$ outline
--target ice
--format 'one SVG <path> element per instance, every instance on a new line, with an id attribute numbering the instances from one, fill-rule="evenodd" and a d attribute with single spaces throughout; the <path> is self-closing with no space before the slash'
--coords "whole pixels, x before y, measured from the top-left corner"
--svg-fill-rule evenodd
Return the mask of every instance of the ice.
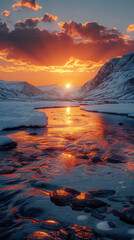
<path id="1" fill-rule="evenodd" d="M 129 117 L 134 117 L 134 103 L 121 103 L 117 104 L 109 104 L 93 105 L 89 105 L 82 107 L 83 110 L 90 111 L 105 113 L 110 113 L 114 114 L 127 115 Z"/>
<path id="2" fill-rule="evenodd" d="M 55 102 L 43 101 L 24 102 L 8 101 L 1 101 L 0 104 L 0 130 L 7 129 L 17 128 L 22 127 L 44 127 L 46 126 L 48 122 L 46 114 L 44 112 L 33 110 L 36 108 L 41 108 L 69 106 L 78 106 L 80 105 L 76 102 L 71 103 L 67 102 L 59 102 L 53 101 Z"/>
<path id="3" fill-rule="evenodd" d="M 0 147 L 1 147 L 8 144 L 12 143 L 14 141 L 12 139 L 6 136 L 0 136 Z"/>
<path id="4" fill-rule="evenodd" d="M 113 229 L 112 228 L 111 229 L 108 223 L 108 221 L 102 221 L 104 222 L 100 222 L 97 224 L 97 228 L 100 230 L 108 231 Z"/>

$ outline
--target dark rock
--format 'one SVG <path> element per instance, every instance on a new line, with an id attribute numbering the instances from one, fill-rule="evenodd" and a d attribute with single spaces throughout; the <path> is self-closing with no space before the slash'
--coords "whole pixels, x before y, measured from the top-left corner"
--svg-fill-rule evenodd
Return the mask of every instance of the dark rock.
<path id="1" fill-rule="evenodd" d="M 114 194 L 115 194 L 115 191 L 113 190 L 107 190 L 103 189 L 105 190 L 101 189 L 95 189 L 87 191 L 94 196 L 96 197 L 100 197 L 105 198 Z"/>
<path id="2" fill-rule="evenodd" d="M 92 211 L 91 212 L 91 216 L 96 218 L 102 220 L 106 217 L 105 216 L 98 213 L 98 212 L 94 210 Z"/>
<path id="3" fill-rule="evenodd" d="M 69 187 L 65 187 L 64 189 L 65 191 L 70 193 L 74 195 L 75 195 L 75 196 L 80 194 L 80 192 L 74 189 Z"/>
<path id="4" fill-rule="evenodd" d="M 64 206 L 69 205 L 75 210 L 84 210 L 85 207 L 96 208 L 97 208 L 108 205 L 104 202 L 93 197 L 91 194 L 87 193 L 80 193 L 76 190 L 71 188 L 66 187 L 68 188 L 60 189 L 62 190 L 57 190 L 53 192 L 50 193 L 50 197 L 51 201 L 55 203 L 56 205 L 60 206 Z"/>
<path id="5" fill-rule="evenodd" d="M 111 212 L 114 216 L 119 217 L 119 211 L 115 210 L 116 209 L 111 209 L 108 213 L 109 215 Z"/>
<path id="6" fill-rule="evenodd" d="M 59 225 L 61 224 L 53 220 L 47 220 L 45 221 L 41 221 L 41 227 L 45 229 L 57 231 L 60 230 L 61 225 Z"/>
<path id="7" fill-rule="evenodd" d="M 99 207 L 101 208 L 97 208 L 96 211 L 100 213 L 104 213 L 107 212 L 107 208 L 105 207 Z"/>
<path id="8" fill-rule="evenodd" d="M 16 142 L 12 142 L 5 145 L 1 146 L 0 147 L 0 151 L 3 151 L 10 150 L 17 147 L 17 143 Z"/>
<path id="9" fill-rule="evenodd" d="M 20 214 L 25 217 L 33 217 L 34 218 L 40 216 L 43 212 L 44 211 L 40 208 L 38 207 L 28 207 L 30 208 L 23 206 L 21 206 L 20 210 Z"/>
<path id="10" fill-rule="evenodd" d="M 84 208 L 84 212 L 88 212 L 88 213 L 92 211 L 92 208 L 86 207 Z"/>
<path id="11" fill-rule="evenodd" d="M 94 157 L 91 159 L 93 163 L 102 162 L 101 158 L 99 157 Z"/>
<path id="12" fill-rule="evenodd" d="M 116 226 L 114 223 L 110 222 L 108 222 L 109 227 L 111 228 L 115 228 Z"/>
<path id="13" fill-rule="evenodd" d="M 72 199 L 71 204 L 72 202 L 72 207 L 73 209 L 76 208 L 81 210 L 82 209 L 84 210 L 85 207 L 96 208 L 100 207 L 105 206 L 108 204 L 104 202 L 93 197 L 91 194 L 87 193 L 81 193 L 81 194 Z"/>
<path id="14" fill-rule="evenodd" d="M 48 234 L 48 233 L 40 231 L 36 231 L 28 235 L 25 239 L 26 240 L 50 240 L 54 238 L 50 237 L 52 236 Z"/>
<path id="15" fill-rule="evenodd" d="M 69 236 L 68 239 L 73 240 L 87 240 L 85 239 L 92 240 L 96 240 L 95 234 L 93 228 L 84 226 L 80 226 L 75 224 L 71 229 L 70 227 L 70 231 L 68 227 Z"/>
<path id="16" fill-rule="evenodd" d="M 119 217 L 120 215 L 120 220 L 121 220 L 129 224 L 130 224 L 134 225 L 134 207 L 129 207 L 131 208 L 126 208 L 121 211 L 120 210 Z"/>
<path id="17" fill-rule="evenodd" d="M 119 163 L 120 163 L 124 162 L 118 159 L 106 158 L 105 161 L 111 163 L 116 163 L 114 164 Z"/>

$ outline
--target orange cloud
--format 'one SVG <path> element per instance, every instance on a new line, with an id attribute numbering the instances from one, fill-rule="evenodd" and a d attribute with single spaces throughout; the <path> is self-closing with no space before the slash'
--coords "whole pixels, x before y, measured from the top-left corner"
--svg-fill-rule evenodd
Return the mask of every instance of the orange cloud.
<path id="1" fill-rule="evenodd" d="M 10 15 L 10 11 L 4 10 L 6 11 L 4 11 L 0 14 L 6 17 L 9 17 Z"/>
<path id="2" fill-rule="evenodd" d="M 14 5 L 13 3 L 12 7 L 15 11 L 16 9 L 16 11 L 21 9 L 22 8 L 28 8 L 36 11 L 37 10 L 41 9 L 42 7 L 37 4 L 36 1 L 37 0 L 21 0 L 17 1 Z"/>
<path id="3" fill-rule="evenodd" d="M 50 14 L 47 13 L 40 19 L 44 22 L 48 22 L 57 21 L 58 17 L 56 16 L 54 16 Z"/>
<path id="4" fill-rule="evenodd" d="M 132 24 L 128 26 L 127 31 L 127 32 L 131 32 L 134 31 L 134 24 Z"/>

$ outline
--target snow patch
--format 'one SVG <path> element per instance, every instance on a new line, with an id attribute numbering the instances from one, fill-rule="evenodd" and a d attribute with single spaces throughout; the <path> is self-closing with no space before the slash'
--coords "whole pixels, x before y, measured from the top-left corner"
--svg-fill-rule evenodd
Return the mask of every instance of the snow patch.
<path id="1" fill-rule="evenodd" d="M 84 215 L 79 215 L 77 218 L 77 220 L 82 221 L 89 219 L 88 218 L 88 216 Z"/>
<path id="2" fill-rule="evenodd" d="M 134 228 L 128 230 L 128 234 L 134 235 Z"/>
<path id="3" fill-rule="evenodd" d="M 112 230 L 112 227 L 111 229 L 108 223 L 108 221 L 102 221 L 104 222 L 100 222 L 96 225 L 99 230 L 102 230 L 107 231 Z"/>

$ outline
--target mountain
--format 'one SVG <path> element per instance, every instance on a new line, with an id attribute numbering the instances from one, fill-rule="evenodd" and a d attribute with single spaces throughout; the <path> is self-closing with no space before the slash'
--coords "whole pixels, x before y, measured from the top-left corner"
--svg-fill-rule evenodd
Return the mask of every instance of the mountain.
<path id="1" fill-rule="evenodd" d="M 127 54 L 120 58 L 114 58 L 104 64 L 102 68 L 101 68 L 96 76 L 81 87 L 79 92 L 79 96 L 77 95 L 76 97 L 83 100 L 108 100 L 112 99 L 112 100 L 116 99 L 129 100 L 134 100 L 134 52 Z"/>
<path id="2" fill-rule="evenodd" d="M 53 84 L 53 85 L 42 86 L 38 86 L 38 87 L 42 92 L 43 90 L 44 95 L 46 98 L 54 100 L 54 99 L 59 100 L 70 100 L 70 96 L 72 98 L 75 92 L 79 90 L 78 89 L 81 87 L 72 87 L 69 89 L 67 89 L 63 86 L 61 86 L 57 84 Z"/>
<path id="3" fill-rule="evenodd" d="M 26 82 L 12 81 L 6 81 L 0 80 L 0 98 L 4 99 L 8 98 L 9 99 L 13 97 L 23 98 L 26 97 L 33 97 L 42 95 L 44 93 L 41 90 L 34 86 Z"/>

